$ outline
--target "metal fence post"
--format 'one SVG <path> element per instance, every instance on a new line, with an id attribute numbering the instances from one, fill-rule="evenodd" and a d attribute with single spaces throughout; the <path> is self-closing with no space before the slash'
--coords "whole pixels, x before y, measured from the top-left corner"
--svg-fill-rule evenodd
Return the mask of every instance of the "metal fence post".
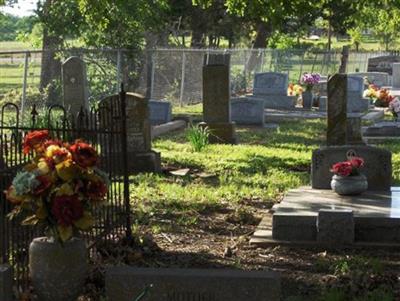
<path id="1" fill-rule="evenodd" d="M 25 105 L 26 99 L 27 81 L 28 74 L 29 60 L 30 53 L 26 51 L 25 55 L 24 66 L 23 85 L 22 90 L 21 109 L 21 114 L 23 117 Z"/>
<path id="2" fill-rule="evenodd" d="M 184 90 L 185 80 L 185 72 L 186 58 L 186 54 L 184 50 L 182 53 L 182 60 L 181 77 L 181 82 L 180 93 L 180 97 L 179 101 L 181 108 L 183 105 Z"/>

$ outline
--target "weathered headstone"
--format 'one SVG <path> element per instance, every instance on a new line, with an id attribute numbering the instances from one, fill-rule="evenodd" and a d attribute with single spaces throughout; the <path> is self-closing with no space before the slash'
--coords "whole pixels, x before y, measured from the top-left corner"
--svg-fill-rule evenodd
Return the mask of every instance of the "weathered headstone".
<path id="1" fill-rule="evenodd" d="M 208 126 L 210 133 L 209 137 L 210 143 L 222 143 L 235 144 L 237 141 L 235 130 L 235 123 L 231 122 L 230 109 L 230 90 L 229 69 L 229 65 L 218 64 L 214 65 L 212 64 L 203 66 L 203 118 L 204 122 L 200 125 L 204 127 Z M 212 62 L 214 61 L 211 57 L 208 62 Z"/>
<path id="2" fill-rule="evenodd" d="M 258 301 L 262 300 L 275 301 L 280 300 L 280 277 L 278 273 L 266 271 L 213 270 L 207 269 L 200 270 L 192 269 L 153 269 L 126 267 L 113 267 L 106 270 L 106 294 L 109 301 L 130 301 L 134 300 L 147 288 L 149 288 L 144 300 L 149 301 L 221 301 L 225 300 L 234 301 Z"/>
<path id="3" fill-rule="evenodd" d="M 318 211 L 317 224 L 317 241 L 322 243 L 333 244 L 350 244 L 354 243 L 355 230 L 353 214 L 353 211 L 349 210 L 341 210 L 335 209 L 331 210 L 327 209 L 322 209 Z"/>
<path id="4" fill-rule="evenodd" d="M 151 149 L 151 127 L 149 115 L 149 109 L 148 100 L 141 95 L 134 93 L 126 93 L 126 100 L 127 148 L 129 165 L 128 169 L 133 172 L 161 172 L 161 165 L 160 154 Z M 102 100 L 99 105 L 100 111 L 100 129 L 105 129 L 111 126 L 115 121 L 109 116 L 107 112 L 115 112 L 120 115 L 120 100 L 119 95 L 112 95 Z M 104 145 L 101 146 L 103 151 L 107 153 L 109 141 L 101 141 Z M 121 154 L 115 154 L 115 156 L 119 156 Z M 118 118 L 122 116 L 114 116 Z"/>
<path id="5" fill-rule="evenodd" d="M 171 121 L 172 119 L 172 114 L 171 103 L 166 101 L 149 100 L 149 104 L 150 114 L 150 119 L 151 125 L 157 125 L 167 123 Z"/>
<path id="6" fill-rule="evenodd" d="M 63 94 L 63 104 L 66 109 L 75 117 L 80 112 L 81 108 L 88 110 L 89 108 L 88 95 L 88 90 L 86 70 L 86 66 L 85 62 L 78 57 L 69 57 L 62 65 L 62 72 Z"/>
<path id="7" fill-rule="evenodd" d="M 363 98 L 364 86 L 364 79 L 360 77 L 356 76 L 347 76 L 347 111 L 350 113 L 364 112 L 368 110 L 369 106 L 369 99 Z"/>
<path id="8" fill-rule="evenodd" d="M 392 84 L 393 88 L 400 88 L 400 63 L 393 63 L 392 68 L 393 71 L 392 76 Z"/>
<path id="9" fill-rule="evenodd" d="M 328 114 L 327 145 L 342 145 L 346 144 L 347 118 L 347 96 L 346 94 L 348 81 L 347 80 L 347 76 L 343 74 L 336 74 L 330 78 L 328 82 Z"/>
<path id="10" fill-rule="evenodd" d="M 253 99 L 247 98 L 236 98 L 231 100 L 231 120 L 238 124 L 243 124 L 264 126 L 265 120 L 264 105 L 264 101 L 260 100 Z"/>
<path id="11" fill-rule="evenodd" d="M 3 301 L 12 301 L 13 299 L 13 276 L 12 269 L 10 266 L 6 265 L 0 265 L 0 300 Z"/>
<path id="12" fill-rule="evenodd" d="M 385 72 L 389 74 L 390 75 L 392 75 L 392 69 L 393 63 L 399 63 L 400 61 L 400 56 L 388 55 L 390 56 L 382 56 L 371 58 L 368 59 L 368 67 L 367 71 L 370 72 Z"/>
<path id="13" fill-rule="evenodd" d="M 349 76 L 355 76 L 363 78 L 367 78 L 368 82 L 374 84 L 378 86 L 378 87 L 389 86 L 390 83 L 389 78 L 389 74 L 385 72 L 357 72 L 355 73 L 348 73 Z"/>
<path id="14" fill-rule="evenodd" d="M 379 122 L 365 128 L 364 135 L 364 136 L 369 137 L 400 137 L 400 122 L 390 121 L 382 121 L 384 122 Z"/>
<path id="15" fill-rule="evenodd" d="M 256 73 L 254 80 L 253 95 L 249 97 L 255 99 L 263 100 L 265 108 L 276 109 L 293 109 L 296 104 L 296 96 L 287 96 L 288 80 L 288 76 L 286 73 L 268 72 L 263 73 Z"/>

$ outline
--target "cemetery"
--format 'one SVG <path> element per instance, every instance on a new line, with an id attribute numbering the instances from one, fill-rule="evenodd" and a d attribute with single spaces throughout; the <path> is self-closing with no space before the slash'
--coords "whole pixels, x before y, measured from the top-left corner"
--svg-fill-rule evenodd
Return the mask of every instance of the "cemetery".
<path id="1" fill-rule="evenodd" d="M 35 1 L 27 16 L 17 16 L 30 4 L 24 0 L 0 1 L 0 91 L 0 301 L 395 301 L 400 299 L 400 54 L 400 7 L 397 1 L 314 1 L 290 1 L 286 4 L 251 1 L 89 1 L 85 0 Z M 13 38 L 23 44 L 41 41 L 23 50 L 1 49 L 1 37 Z"/>

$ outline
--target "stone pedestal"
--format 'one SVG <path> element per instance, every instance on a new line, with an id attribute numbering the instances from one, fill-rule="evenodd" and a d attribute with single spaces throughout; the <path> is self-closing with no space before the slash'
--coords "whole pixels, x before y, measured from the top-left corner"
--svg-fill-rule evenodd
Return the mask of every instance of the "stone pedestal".
<path id="1" fill-rule="evenodd" d="M 322 209 L 318 212 L 317 221 L 317 241 L 321 243 L 333 244 L 337 244 L 341 245 L 346 244 L 352 244 L 354 241 L 354 225 L 353 210 L 338 210 Z"/>
<path id="2" fill-rule="evenodd" d="M 13 299 L 13 277 L 12 268 L 8 265 L 0 265 L 0 300 L 3 301 L 12 301 Z"/>
<path id="3" fill-rule="evenodd" d="M 393 69 L 392 78 L 392 82 L 393 88 L 400 88 L 400 63 L 393 63 L 392 71 Z"/>
<path id="4" fill-rule="evenodd" d="M 209 142 L 213 144 L 219 144 L 217 143 L 226 144 L 236 144 L 238 143 L 236 135 L 236 125 L 234 122 L 228 123 L 207 123 L 203 122 L 199 124 L 199 126 L 204 127 L 208 127 L 210 133 L 209 138 Z"/>

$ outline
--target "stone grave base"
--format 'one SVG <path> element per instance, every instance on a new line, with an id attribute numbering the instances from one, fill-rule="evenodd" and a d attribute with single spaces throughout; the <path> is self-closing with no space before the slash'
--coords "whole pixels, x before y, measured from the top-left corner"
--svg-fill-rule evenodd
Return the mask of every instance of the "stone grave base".
<path id="1" fill-rule="evenodd" d="M 365 137 L 399 137 L 400 139 L 400 122 L 386 121 L 382 121 L 368 127 L 365 127 L 362 129 L 364 138 Z"/>
<path id="2" fill-rule="evenodd" d="M 199 124 L 199 126 L 204 127 L 208 127 L 208 128 L 210 132 L 209 138 L 209 142 L 212 144 L 237 144 L 236 129 L 236 124 L 232 122 L 233 123 L 207 123 L 203 122 Z"/>
<path id="3" fill-rule="evenodd" d="M 267 217 L 259 225 L 250 242 L 256 245 L 286 244 L 306 246 L 321 245 L 361 247 L 375 246 L 400 247 L 400 187 L 395 187 L 390 191 L 374 192 L 370 191 L 358 196 L 340 196 L 330 190 L 318 190 L 307 187 L 303 187 L 290 191 L 280 204 L 275 205 L 272 209 L 272 219 Z"/>
<path id="4" fill-rule="evenodd" d="M 128 158 L 128 172 L 131 173 L 149 172 L 156 173 L 161 173 L 161 158 L 160 153 L 153 151 L 145 152 L 138 153 L 128 152 L 127 156 Z M 119 174 L 123 174 L 123 162 L 121 153 L 115 153 L 115 154 L 103 156 L 100 159 L 102 163 L 106 166 L 112 166 L 113 173 Z"/>
<path id="5" fill-rule="evenodd" d="M 290 110 L 295 108 L 297 100 L 297 96 L 276 95 L 255 95 L 253 96 L 248 96 L 248 99 L 252 100 L 256 100 L 263 101 L 264 103 L 264 108 L 277 109 L 286 109 Z"/>
<path id="6" fill-rule="evenodd" d="M 265 120 L 268 122 L 278 122 L 298 120 L 317 119 L 323 119 L 327 118 L 327 113 L 323 111 L 319 111 L 318 108 L 310 110 L 305 109 L 297 107 L 290 110 L 266 109 L 265 112 Z M 374 109 L 362 115 L 362 121 L 371 122 L 381 121 L 384 117 L 384 110 Z"/>
<path id="7" fill-rule="evenodd" d="M 158 125 L 152 127 L 151 132 L 152 139 L 171 132 L 181 130 L 186 128 L 188 123 L 184 120 L 174 120 L 167 123 L 162 124 Z"/>

